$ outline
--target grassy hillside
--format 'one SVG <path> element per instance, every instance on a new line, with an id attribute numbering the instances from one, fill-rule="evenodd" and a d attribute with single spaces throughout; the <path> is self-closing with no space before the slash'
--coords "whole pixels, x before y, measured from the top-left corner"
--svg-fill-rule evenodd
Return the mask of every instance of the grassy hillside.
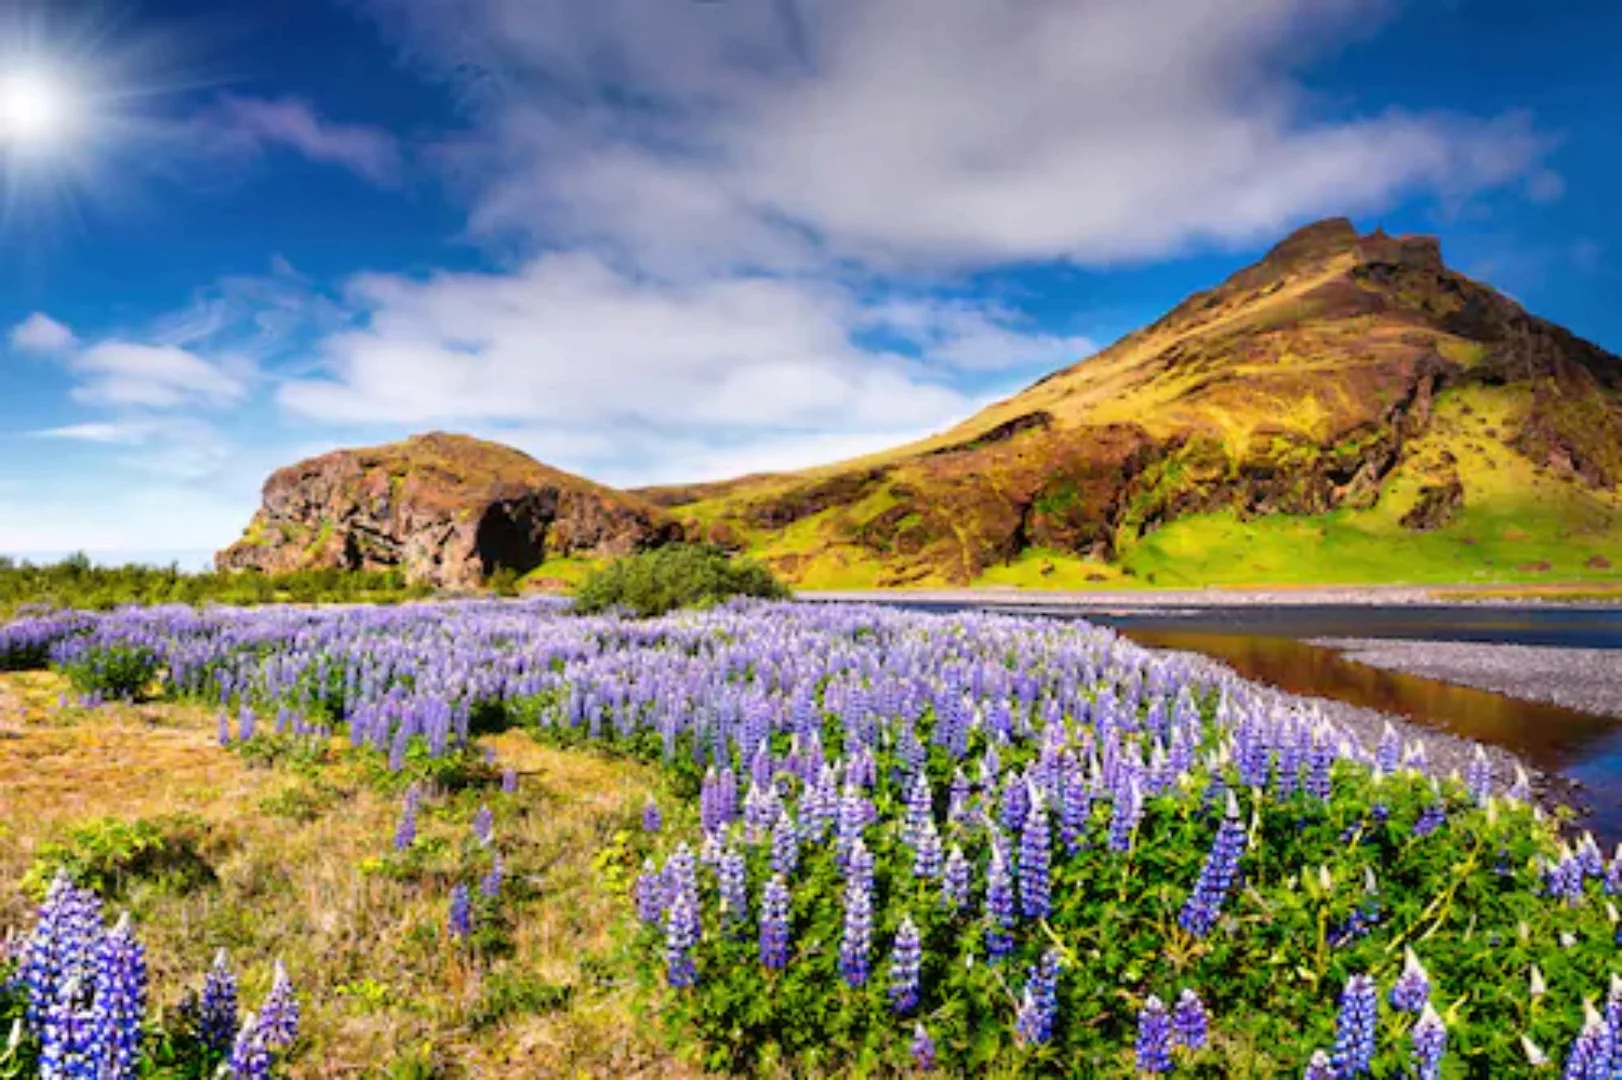
<path id="1" fill-rule="evenodd" d="M 1304 229 L 1215 289 L 1191 297 L 1158 322 L 930 439 L 865 458 L 796 473 L 641 492 L 683 520 L 689 534 L 750 551 L 802 588 L 1008 584 L 1055 587 L 1343 582 L 1511 582 L 1611 578 L 1622 563 L 1622 360 L 1531 315 L 1492 289 L 1448 270 L 1433 239 L 1358 235 L 1348 222 L 1334 220 Z"/>

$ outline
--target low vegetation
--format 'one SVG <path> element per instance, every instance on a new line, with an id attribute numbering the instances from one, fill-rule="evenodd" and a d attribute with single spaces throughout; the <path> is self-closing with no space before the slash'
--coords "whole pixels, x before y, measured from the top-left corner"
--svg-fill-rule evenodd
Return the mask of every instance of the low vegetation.
<path id="1" fill-rule="evenodd" d="M 574 610 L 587 615 L 617 610 L 643 617 L 662 615 L 681 608 L 704 608 L 735 597 L 786 599 L 790 593 L 765 566 L 750 559 L 732 556 L 717 547 L 702 545 L 673 545 L 617 559 L 586 577 L 574 591 Z"/>
<path id="2" fill-rule="evenodd" d="M 0 894 L 0 924 L 27 930 L 38 882 L 58 873 L 103 891 L 132 912 L 157 974 L 200 971 L 225 947 L 250 1001 L 269 991 L 281 957 L 305 1007 L 287 1065 L 295 1076 L 367 1071 L 393 1077 L 690 1071 L 770 1076 L 893 1075 L 928 1069 L 954 1075 L 1492 1078 L 1539 1075 L 1536 1061 L 1610 1061 L 1622 1023 L 1622 994 L 1611 990 L 1622 867 L 1586 837 L 1571 845 L 1530 805 L 1527 784 L 1478 760 L 1461 779 L 1433 776 L 1421 748 L 1389 734 L 1373 746 L 1273 695 L 1082 625 L 978 615 L 931 617 L 850 607 L 735 604 L 648 621 L 571 616 L 558 603 L 467 603 L 399 609 L 131 610 L 51 624 L 53 656 L 77 639 L 154 651 L 163 703 L 80 706 L 60 674 L 32 671 L 0 677 L 1 878 L 30 888 Z M 30 1024 L 22 1053 L 46 1052 L 50 1033 Z M 162 990 L 153 1030 L 179 1002 Z"/>
<path id="3" fill-rule="evenodd" d="M 164 568 L 133 564 L 119 567 L 98 566 L 82 555 L 74 555 L 53 564 L 37 565 L 0 556 L 0 619 L 28 606 L 97 610 L 107 610 L 124 604 L 211 603 L 246 605 L 273 603 L 389 602 L 428 596 L 433 590 L 409 584 L 398 571 L 364 572 L 323 569 L 280 575 L 266 575 L 255 572 L 186 572 L 173 565 Z"/>

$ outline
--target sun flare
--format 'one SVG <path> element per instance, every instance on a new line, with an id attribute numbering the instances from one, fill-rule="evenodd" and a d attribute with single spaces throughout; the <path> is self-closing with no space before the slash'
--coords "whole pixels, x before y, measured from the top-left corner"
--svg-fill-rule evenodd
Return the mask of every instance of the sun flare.
<path id="1" fill-rule="evenodd" d="M 59 80 L 38 72 L 18 72 L 0 76 L 0 143 L 28 149 L 38 149 L 58 143 L 67 135 L 73 119 L 72 94 Z"/>

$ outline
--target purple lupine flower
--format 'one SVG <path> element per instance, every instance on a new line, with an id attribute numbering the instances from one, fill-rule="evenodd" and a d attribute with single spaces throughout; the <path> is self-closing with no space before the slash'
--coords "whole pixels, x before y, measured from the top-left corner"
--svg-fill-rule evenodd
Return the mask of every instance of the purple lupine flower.
<path id="1" fill-rule="evenodd" d="M 954 913 L 962 911 L 969 903 L 971 887 L 971 869 L 960 846 L 954 844 L 947 857 L 943 873 L 942 894 L 942 903 L 945 908 Z"/>
<path id="2" fill-rule="evenodd" d="M 1091 811 L 1092 790 L 1073 761 L 1067 760 L 1061 771 L 1060 836 L 1066 850 L 1073 852 L 1080 846 Z"/>
<path id="3" fill-rule="evenodd" d="M 495 900 L 499 898 L 502 889 L 504 876 L 504 864 L 501 853 L 498 851 L 493 853 L 491 869 L 481 880 L 479 889 L 481 896 L 487 900 Z"/>
<path id="4" fill-rule="evenodd" d="M 1187 932 L 1202 938 L 1212 930 L 1220 914 L 1221 907 L 1237 876 L 1239 864 L 1247 843 L 1246 832 L 1240 820 L 1237 800 L 1231 790 L 1227 794 L 1226 812 L 1193 890 L 1179 915 L 1179 923 Z"/>
<path id="5" fill-rule="evenodd" d="M 1051 1040 L 1057 1009 L 1057 986 L 1061 965 L 1058 953 L 1050 949 L 1043 954 L 1039 962 L 1028 969 L 1027 978 L 1016 1017 L 1015 1028 L 1016 1039 L 1023 1045 L 1032 1046 L 1042 1045 Z"/>
<path id="6" fill-rule="evenodd" d="M 1015 915 L 1014 888 L 1000 842 L 994 839 L 992 845 L 985 898 L 985 911 L 988 923 L 985 933 L 985 939 L 989 955 L 994 960 L 1005 955 L 1013 949 L 1013 940 L 1009 930 L 1014 925 Z"/>
<path id="7" fill-rule="evenodd" d="M 64 987 L 71 981 L 87 992 L 93 982 L 97 947 L 103 932 L 100 900 L 91 891 L 78 888 L 65 871 L 58 871 L 39 910 L 36 926 L 23 948 L 17 977 L 29 991 L 29 1001 L 25 1015 L 30 1028 L 39 1032 L 45 1024 L 47 1011 L 64 999 Z"/>
<path id="8" fill-rule="evenodd" d="M 1315 798 L 1322 802 L 1329 799 L 1333 791 L 1333 779 L 1334 749 L 1330 742 L 1328 734 L 1320 728 L 1313 736 L 1308 752 L 1308 774 L 1306 782 L 1307 791 Z"/>
<path id="9" fill-rule="evenodd" d="M 842 939 L 840 948 L 839 969 L 844 980 L 853 987 L 863 986 L 868 978 L 872 927 L 872 905 L 871 856 L 858 835 L 853 842 L 850 858 L 851 871 L 846 882 Z"/>
<path id="10" fill-rule="evenodd" d="M 1482 748 L 1477 746 L 1466 771 L 1466 785 L 1472 797 L 1478 805 L 1485 805 L 1492 795 L 1492 768 Z"/>
<path id="11" fill-rule="evenodd" d="M 768 969 L 779 970 L 787 966 L 790 935 L 790 895 L 784 876 L 777 874 L 767 881 L 761 893 L 759 953 L 762 965 Z"/>
<path id="12" fill-rule="evenodd" d="M 232 742 L 230 719 L 229 714 L 222 710 L 217 716 L 217 731 L 216 736 L 218 744 L 223 748 L 229 748 Z"/>
<path id="13" fill-rule="evenodd" d="M 1380 772 L 1388 774 L 1396 772 L 1400 766 L 1401 750 L 1401 741 L 1396 731 L 1387 723 L 1375 750 L 1375 763 Z"/>
<path id="14" fill-rule="evenodd" d="M 133 1080 L 137 1074 L 147 993 L 147 969 L 144 949 L 134 937 L 127 913 L 102 939 L 97 959 L 92 1027 L 94 1071 L 95 1080 Z"/>
<path id="15" fill-rule="evenodd" d="M 481 805 L 474 817 L 472 824 L 472 832 L 474 837 L 479 844 L 486 846 L 490 844 L 493 837 L 493 813 L 487 805 Z"/>
<path id="16" fill-rule="evenodd" d="M 1008 777 L 1003 790 L 1000 808 L 1000 822 L 1005 831 L 1017 835 L 1023 829 L 1026 818 L 1031 808 L 1030 787 L 1025 776 L 1017 771 Z"/>
<path id="17" fill-rule="evenodd" d="M 43 1078 L 95 1077 L 95 1018 L 86 1000 L 90 992 L 80 976 L 74 975 L 63 982 L 56 998 L 46 1004 L 39 1027 L 39 1075 Z"/>
<path id="18" fill-rule="evenodd" d="M 942 873 L 943 850 L 939 834 L 932 819 L 926 819 L 919 832 L 913 862 L 913 875 L 920 879 L 933 879 Z"/>
<path id="19" fill-rule="evenodd" d="M 902 825 L 902 839 L 908 846 L 916 848 L 920 834 L 926 823 L 933 824 L 933 799 L 927 775 L 921 771 L 915 774 L 906 791 L 906 802 Z"/>
<path id="20" fill-rule="evenodd" d="M 1051 911 L 1050 882 L 1050 836 L 1047 812 L 1039 798 L 1026 812 L 1020 839 L 1018 870 L 1018 882 L 1021 911 L 1027 918 L 1044 919 Z"/>
<path id="21" fill-rule="evenodd" d="M 1389 995 L 1389 1001 L 1393 1008 L 1403 1012 L 1418 1013 L 1422 1011 L 1429 999 L 1430 987 L 1429 976 L 1410 946 L 1404 949 L 1404 966 Z"/>
<path id="22" fill-rule="evenodd" d="M 1441 1073 L 1441 1062 L 1446 1048 L 1446 1031 L 1443 1022 L 1430 1003 L 1425 1002 L 1421 1014 L 1412 1031 L 1412 1051 L 1418 1080 L 1439 1080 Z"/>
<path id="23" fill-rule="evenodd" d="M 1378 998 L 1373 980 L 1366 975 L 1355 975 L 1349 979 L 1342 994 L 1337 1024 L 1337 1033 L 1332 1059 L 1336 1077 L 1342 1080 L 1368 1073 L 1373 1055 Z"/>
<path id="24" fill-rule="evenodd" d="M 230 1053 L 238 1037 L 238 986 L 235 974 L 231 971 L 226 951 L 221 948 L 217 953 L 210 969 L 206 974 L 197 1012 L 198 1035 L 204 1045 L 221 1054 Z"/>
<path id="25" fill-rule="evenodd" d="M 847 782 L 839 803 L 836 840 L 836 858 L 841 870 L 846 868 L 854 844 L 861 839 L 863 831 L 867 823 L 867 801 L 858 786 Z"/>
<path id="26" fill-rule="evenodd" d="M 405 803 L 398 824 L 394 839 L 394 847 L 396 851 L 403 851 L 411 847 L 414 843 L 417 835 L 416 808 L 415 802 L 409 799 Z"/>
<path id="27" fill-rule="evenodd" d="M 1201 999 L 1193 990 L 1185 988 L 1179 995 L 1172 1012 L 1173 1040 L 1175 1044 L 1191 1051 L 1204 1049 L 1209 1039 L 1209 1017 Z"/>
<path id="28" fill-rule="evenodd" d="M 291 982 L 281 961 L 275 961 L 272 986 L 258 1014 L 257 1028 L 265 1047 L 273 1052 L 288 1049 L 297 1041 L 300 1022 L 300 1008 Z"/>
<path id="29" fill-rule="evenodd" d="M 453 887 L 450 895 L 447 926 L 451 938 L 459 940 L 468 937 L 472 928 L 472 916 L 469 892 L 465 884 L 459 883 Z"/>
<path id="30" fill-rule="evenodd" d="M 960 825 L 967 821 L 969 816 L 970 790 L 970 782 L 960 768 L 955 770 L 950 782 L 947 819 L 949 824 Z"/>
<path id="31" fill-rule="evenodd" d="M 1112 811 L 1108 842 L 1110 850 L 1120 853 L 1130 851 L 1133 834 L 1142 815 L 1144 807 L 1141 789 L 1135 777 L 1129 779 L 1125 785 L 1116 790 Z"/>
<path id="32" fill-rule="evenodd" d="M 663 918 L 667 905 L 666 879 L 663 873 L 659 871 L 650 857 L 644 861 L 643 869 L 636 882 L 635 893 L 638 916 L 647 925 L 658 925 Z"/>
<path id="33" fill-rule="evenodd" d="M 915 1024 L 911 1046 L 911 1055 L 916 1070 L 923 1072 L 933 1071 L 937 1064 L 937 1055 L 935 1043 L 924 1025 L 920 1022 Z"/>
<path id="34" fill-rule="evenodd" d="M 729 846 L 722 854 L 717 869 L 718 882 L 723 921 L 730 925 L 739 924 L 748 918 L 748 895 L 747 868 L 744 855 Z"/>
<path id="35" fill-rule="evenodd" d="M 1591 1017 L 1573 1042 L 1568 1054 L 1563 1075 L 1564 1080 L 1593 1080 L 1607 1075 L 1608 1061 L 1601 1044 L 1604 1027 L 1603 1023 L 1595 1023 Z"/>
<path id="36" fill-rule="evenodd" d="M 904 916 L 897 933 L 891 960 L 888 994 L 894 1013 L 903 1014 L 909 1012 L 917 1006 L 919 998 L 919 978 L 922 956 L 920 935 L 910 916 Z"/>
<path id="37" fill-rule="evenodd" d="M 1308 1062 L 1303 1075 L 1303 1080 L 1337 1080 L 1337 1075 L 1329 1057 L 1322 1049 L 1314 1051 Z"/>
<path id="38" fill-rule="evenodd" d="M 1172 1027 L 1171 1020 L 1163 1004 L 1157 996 L 1150 995 L 1138 1017 L 1138 1031 L 1135 1047 L 1137 1069 L 1140 1074 L 1160 1075 L 1171 1072 L 1171 1043 Z"/>
<path id="39" fill-rule="evenodd" d="M 1426 806 L 1417 820 L 1413 830 L 1413 836 L 1421 838 L 1427 836 L 1445 824 L 1447 817 L 1445 807 L 1440 800 L 1436 800 Z"/>
<path id="40" fill-rule="evenodd" d="M 787 878 L 792 876 L 797 868 L 799 859 L 799 833 L 797 825 L 787 809 L 782 808 L 773 827 L 771 842 L 771 864 L 774 872 Z"/>
<path id="41" fill-rule="evenodd" d="M 677 888 L 666 916 L 666 947 L 667 981 L 671 987 L 679 989 L 694 986 L 698 977 L 692 951 L 698 943 L 701 933 L 701 927 L 695 899 L 686 888 Z"/>
<path id="42" fill-rule="evenodd" d="M 1565 900 L 1569 905 L 1575 905 L 1581 900 L 1583 893 L 1583 875 L 1581 865 L 1569 850 L 1562 850 L 1559 860 L 1545 867 L 1545 891 L 1552 897 Z"/>
<path id="43" fill-rule="evenodd" d="M 503 770 L 501 785 L 501 789 L 506 794 L 515 794 L 518 789 L 518 773 L 515 768 L 509 767 Z"/>
<path id="44" fill-rule="evenodd" d="M 227 1075 L 233 1080 L 269 1080 L 271 1065 L 270 1052 L 261 1035 L 254 1014 L 248 1013 L 237 1036 L 233 1041 L 227 1066 Z"/>

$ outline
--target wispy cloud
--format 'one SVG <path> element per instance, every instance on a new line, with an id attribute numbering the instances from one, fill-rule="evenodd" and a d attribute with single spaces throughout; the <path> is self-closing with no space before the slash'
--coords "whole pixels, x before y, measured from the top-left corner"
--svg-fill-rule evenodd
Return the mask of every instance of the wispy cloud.
<path id="1" fill-rule="evenodd" d="M 293 99 L 270 100 L 228 96 L 198 118 L 197 131 L 207 151 L 230 156 L 255 156 L 274 148 L 288 149 L 316 162 L 340 166 L 378 185 L 393 185 L 401 179 L 403 159 L 398 142 L 391 133 L 376 127 L 330 121 L 320 116 L 309 103 Z"/>
<path id="2" fill-rule="evenodd" d="M 81 381 L 72 393 L 75 399 L 85 404 L 166 409 L 189 405 L 228 405 L 241 401 L 247 393 L 247 381 L 240 373 L 181 348 L 108 339 L 74 354 L 66 364 Z"/>

